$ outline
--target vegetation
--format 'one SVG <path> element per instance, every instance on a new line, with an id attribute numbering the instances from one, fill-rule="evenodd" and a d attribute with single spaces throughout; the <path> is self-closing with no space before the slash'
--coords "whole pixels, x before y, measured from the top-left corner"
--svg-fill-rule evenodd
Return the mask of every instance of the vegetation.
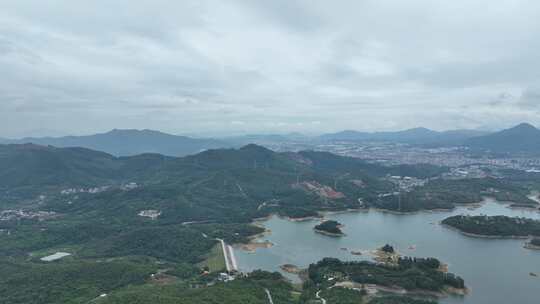
<path id="1" fill-rule="evenodd" d="M 122 259 L 113 261 L 60 261 L 46 264 L 42 263 L 32 263 L 5 261 L 0 261 L 0 291 L 3 303 L 22 303 L 26 304 L 39 303 L 83 303 L 99 296 L 125 286 L 144 283 L 156 267 L 143 260 Z"/>
<path id="2" fill-rule="evenodd" d="M 399 287 L 408 290 L 424 290 L 440 292 L 444 291 L 446 287 L 463 288 L 465 287 L 463 279 L 450 273 L 444 273 L 438 270 L 439 262 L 435 263 L 436 259 L 422 259 L 410 258 L 400 259 L 397 266 L 383 265 L 365 261 L 355 262 L 343 262 L 337 259 L 331 258 L 326 258 L 316 264 L 310 265 L 308 270 L 309 274 L 309 278 L 313 283 L 324 286 L 329 284 L 328 278 L 332 281 L 350 281 L 361 284 L 375 284 L 390 287 Z"/>
<path id="3" fill-rule="evenodd" d="M 485 236 L 506 237 L 524 237 L 532 235 L 535 236 L 540 236 L 540 221 L 531 219 L 502 216 L 467 216 L 459 215 L 447 218 L 442 221 L 443 225 L 447 225 L 466 233 Z"/>
<path id="4" fill-rule="evenodd" d="M 468 204 L 480 202 L 483 196 L 491 196 L 502 201 L 510 201 L 522 204 L 533 205 L 538 204 L 526 197 L 530 190 L 527 188 L 507 181 L 490 178 L 478 178 L 476 179 L 468 179 L 454 180 L 440 179 L 432 180 L 422 187 L 418 187 L 410 192 L 403 192 L 398 195 L 390 195 L 379 198 L 371 203 L 373 207 L 404 212 L 409 212 L 421 210 L 446 209 L 452 209 L 458 204 Z"/>
<path id="5" fill-rule="evenodd" d="M 130 304 L 145 303 L 174 304 L 178 303 L 203 304 L 243 303 L 248 304 L 267 304 L 268 301 L 265 289 L 269 290 L 272 296 L 274 304 L 288 304 L 296 302 L 292 295 L 292 286 L 282 278 L 280 274 L 255 271 L 248 278 L 238 279 L 232 282 L 224 283 L 219 283 L 212 286 L 200 288 L 190 288 L 188 284 L 172 284 L 164 285 L 148 284 L 140 286 L 134 286 L 117 291 L 108 296 L 98 303 L 115 304 Z"/>
<path id="6" fill-rule="evenodd" d="M 393 247 L 394 246 L 392 246 L 388 244 L 387 244 L 380 249 L 383 251 L 383 252 L 393 254 L 395 251 Z"/>
<path id="7" fill-rule="evenodd" d="M 342 226 L 339 222 L 331 220 L 329 220 L 322 222 L 322 223 L 315 226 L 314 229 L 319 232 L 326 233 L 333 235 L 343 235 L 343 231 L 339 228 Z"/>
<path id="8" fill-rule="evenodd" d="M 205 260 L 198 265 L 204 269 L 208 269 L 208 271 L 213 272 L 217 272 L 226 270 L 225 258 L 224 256 L 222 247 L 220 243 L 217 243 L 207 255 Z"/>
<path id="9" fill-rule="evenodd" d="M 361 303 L 363 296 L 361 292 L 356 290 L 343 288 L 331 288 L 323 290 L 320 294 L 320 297 L 324 298 L 328 303 L 351 304 L 356 304 Z"/>

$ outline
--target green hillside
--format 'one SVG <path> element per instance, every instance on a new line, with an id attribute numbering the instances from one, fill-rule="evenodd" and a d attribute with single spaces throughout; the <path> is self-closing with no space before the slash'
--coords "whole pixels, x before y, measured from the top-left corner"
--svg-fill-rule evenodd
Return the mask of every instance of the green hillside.
<path id="1" fill-rule="evenodd" d="M 275 214 L 296 218 L 318 215 L 318 211 L 333 211 L 374 207 L 396 210 L 395 196 L 390 195 L 397 187 L 386 178 L 390 175 L 408 175 L 420 178 L 434 177 L 448 169 L 434 166 L 384 166 L 322 152 L 277 153 L 257 145 L 249 145 L 239 149 L 211 150 L 183 158 L 168 157 L 156 154 L 148 154 L 126 157 L 115 157 L 105 153 L 79 148 L 60 148 L 31 145 L 0 145 L 0 210 L 5 218 L 0 222 L 0 290 L 9 303 L 81 303 L 91 301 L 103 293 L 112 294 L 105 299 L 95 300 L 104 303 L 135 303 L 159 299 L 158 303 L 172 303 L 180 299 L 194 303 L 214 303 L 224 291 L 223 284 L 207 287 L 208 282 L 215 282 L 216 273 L 204 274 L 203 267 L 221 238 L 230 243 L 245 243 L 253 235 L 263 232 L 262 228 L 251 225 L 253 219 Z M 459 182 L 436 179 L 410 193 L 411 199 L 404 198 L 401 211 L 438 208 L 471 199 L 479 199 L 477 192 L 498 187 L 500 195 L 524 195 L 526 189 L 500 181 L 485 180 Z M 293 292 L 291 286 L 280 278 L 259 274 L 263 278 L 249 277 L 227 285 L 226 299 L 262 304 L 259 297 L 248 297 L 245 291 L 264 295 L 264 288 L 271 289 L 277 303 L 293 303 L 307 298 Z M 72 255 L 48 264 L 39 259 L 56 252 L 66 252 Z M 448 193 L 460 193 L 463 197 L 452 196 Z M 342 297 L 341 292 L 328 297 Z M 192 286 L 204 287 L 200 292 Z"/>

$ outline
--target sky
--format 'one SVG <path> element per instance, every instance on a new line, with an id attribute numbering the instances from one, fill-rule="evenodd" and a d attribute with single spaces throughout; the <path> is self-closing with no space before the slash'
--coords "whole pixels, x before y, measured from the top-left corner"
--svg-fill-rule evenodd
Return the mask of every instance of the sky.
<path id="1" fill-rule="evenodd" d="M 300 132 L 312 134 L 351 129 L 367 131 L 404 129 L 421 126 L 437 130 L 471 128 L 498 129 L 525 121 L 540 126 L 540 1 L 500 0 L 407 0 L 295 1 L 291 0 L 169 1 L 158 0 L 146 1 L 0 0 L 0 137 L 13 137 L 96 133 L 115 128 L 155 129 L 171 133 L 222 136 L 249 133 L 277 133 Z"/>

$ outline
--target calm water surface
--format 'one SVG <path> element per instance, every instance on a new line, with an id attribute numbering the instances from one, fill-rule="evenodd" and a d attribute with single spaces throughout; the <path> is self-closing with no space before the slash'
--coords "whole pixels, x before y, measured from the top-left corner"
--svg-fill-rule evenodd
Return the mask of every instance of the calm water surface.
<path id="1" fill-rule="evenodd" d="M 471 289 L 471 293 L 464 297 L 452 297 L 441 299 L 440 303 L 459 303 L 492 304 L 496 303 L 535 304 L 540 303 L 540 277 L 530 277 L 529 272 L 540 274 L 540 251 L 530 250 L 523 248 L 524 240 L 487 239 L 466 237 L 457 232 L 445 228 L 438 224 L 444 218 L 458 214 L 477 214 L 517 216 L 540 219 L 540 212 L 510 209 L 506 206 L 491 199 L 486 199 L 484 204 L 479 208 L 472 210 L 462 207 L 450 212 L 425 212 L 408 215 L 399 215 L 375 211 L 351 213 L 331 214 L 325 218 L 336 220 L 345 225 L 343 229 L 347 236 L 340 238 L 333 238 L 314 233 L 313 226 L 319 221 L 294 222 L 274 217 L 262 223 L 273 232 L 260 240 L 270 240 L 275 245 L 268 249 L 258 249 L 255 254 L 239 250 L 235 251 L 241 271 L 260 269 L 272 271 L 280 271 L 279 266 L 285 264 L 293 264 L 301 267 L 305 267 L 325 257 L 335 257 L 344 260 L 370 259 L 368 256 L 354 256 L 340 248 L 351 250 L 371 250 L 382 246 L 387 243 L 392 244 L 402 255 L 422 257 L 435 257 L 448 264 L 450 272 L 456 273 L 465 279 L 466 285 Z M 281 272 L 294 281 L 298 281 L 298 277 Z M 415 251 L 408 248 L 412 245 L 416 246 Z"/>

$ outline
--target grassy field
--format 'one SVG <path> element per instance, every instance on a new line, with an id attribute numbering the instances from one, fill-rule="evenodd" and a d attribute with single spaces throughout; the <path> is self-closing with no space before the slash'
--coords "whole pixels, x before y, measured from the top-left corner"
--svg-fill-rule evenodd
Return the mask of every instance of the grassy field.
<path id="1" fill-rule="evenodd" d="M 210 272 L 215 272 L 222 271 L 226 270 L 225 258 L 223 252 L 222 247 L 220 243 L 217 243 L 212 249 L 205 260 L 198 265 L 201 267 L 207 266 L 209 268 Z"/>

